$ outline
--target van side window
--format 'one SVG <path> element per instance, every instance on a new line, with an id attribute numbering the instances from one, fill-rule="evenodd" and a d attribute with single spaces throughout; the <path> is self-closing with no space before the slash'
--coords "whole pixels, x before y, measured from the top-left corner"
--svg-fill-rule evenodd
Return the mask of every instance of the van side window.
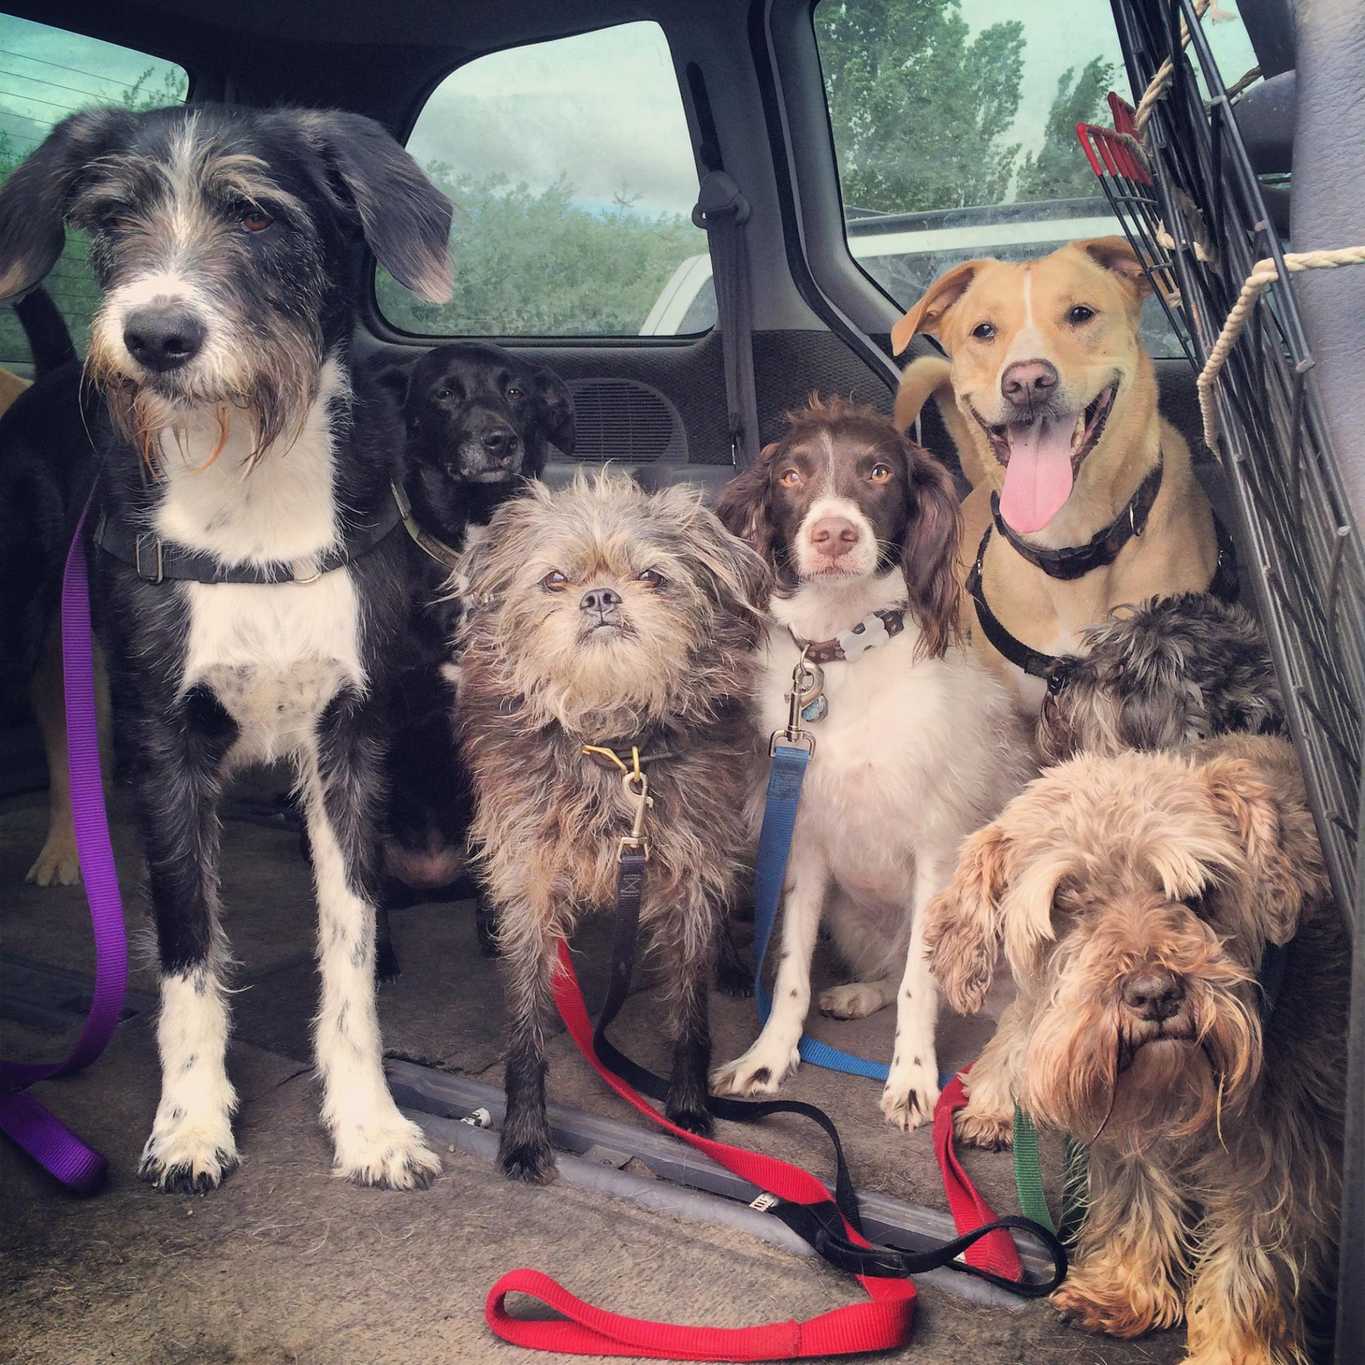
<path id="1" fill-rule="evenodd" d="M 184 69 L 165 60 L 50 26 L 7 15 L 0 15 L 0 183 L 10 174 L 66 115 L 96 105 L 114 105 L 136 110 L 159 108 L 185 101 L 190 81 Z M 64 315 L 78 350 L 84 352 L 92 315 L 98 303 L 98 291 L 86 258 L 86 243 L 81 233 L 68 230 L 65 250 L 44 284 Z M 12 309 L 0 308 L 0 363 L 28 362 L 29 347 Z"/>
<path id="2" fill-rule="evenodd" d="M 679 334 L 690 321 L 680 288 L 691 301 L 699 275 L 711 294 L 706 236 L 690 221 L 699 181 L 677 78 L 663 29 L 653 21 L 641 21 L 484 55 L 459 68 L 436 88 L 416 121 L 407 148 L 457 206 L 451 234 L 456 286 L 452 301 L 438 306 L 416 300 L 379 270 L 375 290 L 380 313 L 397 330 L 425 336 L 615 336 Z"/>
<path id="3" fill-rule="evenodd" d="M 1076 122 L 1112 123 L 1105 96 L 1113 89 L 1132 102 L 1110 6 L 1092 0 L 1057 0 L 1022 7 L 1016 0 L 820 0 L 815 9 L 815 26 L 843 196 L 847 238 L 853 257 L 899 306 L 908 308 L 938 274 L 963 260 L 986 255 L 1016 260 L 1044 254 L 1073 239 L 1122 233 L 1075 137 Z M 1223 70 L 1237 74 L 1256 64 L 1250 41 L 1231 0 L 1221 0 L 1205 23 Z M 1144 316 L 1144 338 L 1155 356 L 1181 354 L 1158 303 L 1149 300 Z"/>

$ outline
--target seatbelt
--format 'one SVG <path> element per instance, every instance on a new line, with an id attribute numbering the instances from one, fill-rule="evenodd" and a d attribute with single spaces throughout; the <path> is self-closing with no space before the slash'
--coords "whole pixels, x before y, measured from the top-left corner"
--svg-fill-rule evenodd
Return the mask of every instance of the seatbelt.
<path id="1" fill-rule="evenodd" d="M 732 464 L 739 468 L 752 464 L 759 452 L 759 440 L 752 340 L 752 297 L 743 229 L 750 216 L 750 206 L 733 179 L 723 170 L 711 170 L 703 177 L 692 216 L 695 225 L 707 231 L 722 343 Z"/>

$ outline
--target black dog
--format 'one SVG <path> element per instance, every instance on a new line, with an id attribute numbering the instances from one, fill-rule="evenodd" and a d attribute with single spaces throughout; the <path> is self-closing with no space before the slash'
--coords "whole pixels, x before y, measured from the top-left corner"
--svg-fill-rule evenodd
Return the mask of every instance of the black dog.
<path id="1" fill-rule="evenodd" d="M 371 119 L 333 111 L 262 111 L 198 104 L 143 113 L 104 108 L 67 117 L 0 189 L 0 299 L 23 293 L 46 275 L 61 253 L 66 222 L 85 231 L 101 292 L 86 368 L 101 394 L 92 429 L 101 465 L 101 574 L 119 720 L 128 740 L 160 955 L 162 1094 L 140 1173 L 163 1189 L 211 1189 L 238 1164 L 231 1119 L 237 1100 L 226 1071 L 228 947 L 218 916 L 219 788 L 232 767 L 286 755 L 295 765 L 314 862 L 322 988 L 315 1047 L 337 1171 L 362 1182 L 409 1188 L 440 1168 L 417 1127 L 397 1111 L 384 1079 L 374 995 L 373 796 L 381 784 L 388 673 L 407 620 L 406 546 L 390 490 L 403 433 L 391 395 L 350 372 L 348 354 L 365 244 L 398 281 L 433 301 L 448 298 L 450 206 L 403 149 Z"/>
<path id="2" fill-rule="evenodd" d="M 408 534 L 408 574 L 413 610 L 389 703 L 390 755 L 387 810 L 384 828 L 385 905 L 397 906 L 422 896 L 469 894 L 463 874 L 472 800 L 463 766 L 452 759 L 456 669 L 450 656 L 462 606 L 457 557 L 484 531 L 496 508 L 544 471 L 552 446 L 568 456 L 574 449 L 574 417 L 570 391 L 557 375 L 492 344 L 466 343 L 435 348 L 409 368 L 384 370 L 380 378 L 402 395 L 408 437 L 399 487 Z M 378 965 L 382 978 L 395 974 L 398 964 L 381 915 Z M 491 952 L 491 925 L 479 896 L 480 938 Z"/>

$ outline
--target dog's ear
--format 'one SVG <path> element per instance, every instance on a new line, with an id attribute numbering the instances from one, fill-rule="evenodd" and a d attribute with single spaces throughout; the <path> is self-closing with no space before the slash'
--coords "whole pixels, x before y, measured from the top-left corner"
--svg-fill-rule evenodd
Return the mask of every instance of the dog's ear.
<path id="1" fill-rule="evenodd" d="M 1076 241 L 1071 245 L 1084 253 L 1099 266 L 1114 273 L 1132 293 L 1135 300 L 1139 301 L 1152 292 L 1151 282 L 1131 244 L 1122 236 L 1107 236 L 1099 238 Z"/>
<path id="2" fill-rule="evenodd" d="M 1303 800 L 1285 800 L 1267 778 L 1268 772 L 1254 762 L 1238 756 L 1218 756 L 1203 765 L 1200 772 L 1210 803 L 1221 820 L 1233 831 L 1245 854 L 1247 875 L 1246 898 L 1267 941 L 1282 945 L 1294 937 L 1303 911 L 1327 893 L 1327 881 L 1320 846 Z"/>
<path id="3" fill-rule="evenodd" d="M 92 163 L 130 135 L 136 117 L 123 109 L 97 109 L 76 113 L 61 121 L 23 163 L 11 174 L 0 190 L 0 303 L 15 299 L 37 285 L 55 265 L 65 245 L 64 222 L 84 173 Z"/>
<path id="4" fill-rule="evenodd" d="M 924 294 L 894 326 L 891 331 L 892 353 L 897 356 L 904 352 L 916 334 L 922 332 L 937 334 L 946 315 L 970 285 L 980 269 L 992 263 L 988 257 L 961 263 L 935 279 Z"/>
<path id="5" fill-rule="evenodd" d="M 411 361 L 384 359 L 374 362 L 372 374 L 375 383 L 391 395 L 400 409 L 405 407 L 409 391 L 411 377 L 414 367 Z"/>
<path id="6" fill-rule="evenodd" d="M 960 515 L 955 485 L 948 470 L 931 454 L 902 435 L 910 481 L 911 517 L 902 557 L 902 568 L 910 595 L 910 606 L 921 631 L 921 650 L 923 657 L 940 658 L 958 635 L 959 588 L 956 563 L 960 536 Z"/>
<path id="7" fill-rule="evenodd" d="M 774 442 L 764 447 L 753 464 L 730 480 L 722 489 L 716 501 L 715 512 L 728 531 L 747 543 L 765 561 L 771 564 L 775 531 L 770 508 L 770 488 L 771 466 L 780 448 L 780 443 Z"/>
<path id="8" fill-rule="evenodd" d="M 1009 881 L 1009 840 L 1000 823 L 994 823 L 975 832 L 961 846 L 957 867 L 947 888 L 931 900 L 922 913 L 926 914 L 925 941 L 930 965 L 951 1006 L 959 1013 L 970 1014 L 980 1010 L 991 984 L 1003 937 L 1003 915 L 1001 903 Z"/>
<path id="9" fill-rule="evenodd" d="M 576 442 L 576 425 L 573 398 L 567 385 L 553 370 L 542 366 L 533 373 L 532 382 L 541 428 L 546 436 L 560 452 L 567 456 L 573 454 Z"/>
<path id="10" fill-rule="evenodd" d="M 327 184 L 333 198 L 349 206 L 358 217 L 365 240 L 379 263 L 404 287 L 432 303 L 448 302 L 453 289 L 449 249 L 452 206 L 403 147 L 376 120 L 343 111 L 322 111 L 286 116 L 298 119 L 334 175 Z"/>
<path id="11" fill-rule="evenodd" d="M 742 639 L 734 642 L 739 648 L 756 648 L 762 633 L 762 615 L 771 591 L 771 577 L 768 567 L 748 543 L 730 532 L 718 516 L 700 503 L 689 489 L 677 485 L 655 495 L 663 500 L 686 500 L 693 505 L 679 514 L 687 520 L 686 554 L 698 568 L 706 590 L 729 620 L 742 624 Z"/>

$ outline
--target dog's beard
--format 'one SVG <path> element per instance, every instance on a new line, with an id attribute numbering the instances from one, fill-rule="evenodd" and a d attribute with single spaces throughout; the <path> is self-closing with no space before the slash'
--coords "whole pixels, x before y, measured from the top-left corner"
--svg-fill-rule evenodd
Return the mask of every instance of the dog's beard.
<path id="1" fill-rule="evenodd" d="M 1103 1002 L 1098 989 L 1090 998 L 1055 999 L 1036 1017 L 1026 1052 L 1022 1098 L 1030 1113 L 1087 1145 L 1102 1138 L 1126 1153 L 1137 1153 L 1159 1140 L 1188 1138 L 1207 1129 L 1221 1130 L 1221 1123 L 1244 1110 L 1259 1075 L 1262 1043 L 1259 1017 L 1242 990 L 1230 982 L 1218 983 L 1189 981 L 1186 1011 L 1158 1031 L 1156 1025 L 1134 1022 L 1120 1007 Z"/>
<path id="2" fill-rule="evenodd" d="M 634 603 L 618 628 L 592 628 L 573 604 L 557 604 L 506 613 L 500 635 L 502 662 L 511 689 L 526 699 L 529 723 L 538 727 L 551 722 L 584 739 L 627 741 L 651 725 L 663 723 L 687 707 L 693 632 L 670 610 Z"/>
<path id="3" fill-rule="evenodd" d="M 319 389 L 323 359 L 320 338 L 303 324 L 278 323 L 284 330 L 263 347 L 258 340 L 244 343 L 252 357 L 248 368 L 228 368 L 212 363 L 212 352 L 181 370 L 158 376 L 133 375 L 122 347 L 108 343 L 104 317 L 97 317 L 83 379 L 100 390 L 116 433 L 139 451 L 147 465 L 154 470 L 159 466 L 165 437 L 183 451 L 188 448 L 191 430 L 209 414 L 219 425 L 219 439 L 208 460 L 217 458 L 236 422 L 249 423 L 252 442 L 244 464 L 249 471 L 268 450 L 286 451 L 299 438 Z"/>

